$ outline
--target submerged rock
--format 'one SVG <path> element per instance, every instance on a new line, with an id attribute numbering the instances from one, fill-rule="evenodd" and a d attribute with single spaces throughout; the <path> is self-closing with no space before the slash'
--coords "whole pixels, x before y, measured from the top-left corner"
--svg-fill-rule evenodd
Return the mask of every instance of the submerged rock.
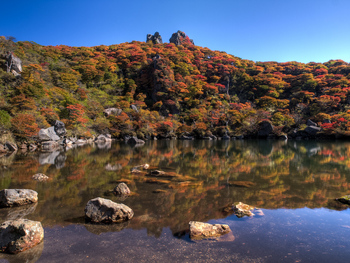
<path id="1" fill-rule="evenodd" d="M 130 195 L 131 192 L 127 185 L 124 183 L 120 183 L 114 188 L 113 192 L 117 195 L 126 196 Z"/>
<path id="2" fill-rule="evenodd" d="M 141 170 L 148 170 L 150 167 L 150 165 L 146 163 L 146 164 L 139 165 L 134 167 L 131 169 L 131 173 L 142 173 Z"/>
<path id="3" fill-rule="evenodd" d="M 150 175 L 155 176 L 160 176 L 165 174 L 165 172 L 163 171 L 158 170 L 154 170 L 150 172 Z"/>
<path id="4" fill-rule="evenodd" d="M 166 193 L 169 192 L 163 189 L 155 189 L 157 190 L 153 190 L 152 193 Z"/>
<path id="5" fill-rule="evenodd" d="M 98 197 L 98 198 L 93 199 L 88 202 L 85 208 L 85 215 L 87 220 L 96 223 L 116 223 L 125 221 L 129 220 L 133 217 L 134 213 L 132 209 L 125 205 L 116 203 L 110 200 Z"/>
<path id="6" fill-rule="evenodd" d="M 233 182 L 228 182 L 227 185 L 230 186 L 243 187 L 248 188 L 252 186 L 256 185 L 256 183 L 249 181 L 231 181 Z"/>
<path id="7" fill-rule="evenodd" d="M 225 224 L 212 224 L 199 222 L 195 221 L 191 221 L 190 223 L 189 221 L 190 231 L 190 238 L 195 240 L 202 239 L 206 239 L 214 237 L 218 237 L 227 233 L 231 232 L 231 230 L 229 226 Z"/>
<path id="8" fill-rule="evenodd" d="M 38 194 L 36 191 L 28 189 L 5 189 L 0 191 L 0 208 L 5 207 L 19 206 L 28 204 L 35 203 L 38 201 Z"/>
<path id="9" fill-rule="evenodd" d="M 39 244 L 43 240 L 44 236 L 44 230 L 40 222 L 23 219 L 16 220 L 12 220 L 4 222 L 0 226 L 0 251 L 3 252 L 14 254 L 24 251 Z"/>
<path id="10" fill-rule="evenodd" d="M 148 178 L 144 180 L 145 183 L 154 184 L 169 184 L 172 182 L 168 180 L 164 180 L 153 178 Z"/>

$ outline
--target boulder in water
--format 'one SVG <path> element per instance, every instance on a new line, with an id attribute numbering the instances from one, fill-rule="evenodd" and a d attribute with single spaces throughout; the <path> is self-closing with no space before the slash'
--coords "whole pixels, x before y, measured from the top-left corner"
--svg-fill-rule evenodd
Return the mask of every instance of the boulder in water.
<path id="1" fill-rule="evenodd" d="M 0 251 L 3 252 L 14 254 L 24 251 L 37 245 L 43 240 L 44 236 L 44 230 L 40 222 L 23 219 L 17 219 L 4 222 L 0 226 Z"/>
<path id="2" fill-rule="evenodd" d="M 85 216 L 87 220 L 93 223 L 116 223 L 125 221 L 129 220 L 133 217 L 134 213 L 132 209 L 125 205 L 116 203 L 108 199 L 98 197 L 90 200 L 87 204 L 85 208 Z"/>
<path id="3" fill-rule="evenodd" d="M 195 221 L 191 221 L 190 223 L 189 221 L 190 231 L 190 238 L 195 240 L 202 239 L 206 239 L 220 236 L 228 233 L 232 231 L 231 230 L 229 226 L 225 224 L 212 224 L 199 222 Z"/>

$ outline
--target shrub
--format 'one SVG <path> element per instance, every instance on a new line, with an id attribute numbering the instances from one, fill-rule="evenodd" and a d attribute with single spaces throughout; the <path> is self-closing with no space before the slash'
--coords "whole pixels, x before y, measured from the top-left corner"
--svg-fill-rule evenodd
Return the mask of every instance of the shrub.
<path id="1" fill-rule="evenodd" d="M 34 117 L 31 114 L 21 113 L 11 119 L 12 129 L 14 135 L 20 137 L 25 138 L 29 138 L 37 135 L 39 129 Z"/>
<path id="2" fill-rule="evenodd" d="M 11 117 L 8 113 L 7 111 L 1 110 L 0 111 L 0 128 L 5 129 L 10 129 L 11 127 Z"/>

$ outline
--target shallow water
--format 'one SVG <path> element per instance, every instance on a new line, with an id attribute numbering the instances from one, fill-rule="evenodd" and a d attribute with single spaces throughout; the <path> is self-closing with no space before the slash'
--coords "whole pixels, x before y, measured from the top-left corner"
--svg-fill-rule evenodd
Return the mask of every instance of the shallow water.
<path id="1" fill-rule="evenodd" d="M 55 153 L 20 153 L 14 156 L 0 158 L 0 188 L 27 188 L 36 190 L 39 194 L 39 204 L 24 207 L 0 210 L 0 222 L 21 217 L 41 221 L 45 230 L 44 243 L 34 248 L 15 256 L 0 254 L 0 262 L 186 262 L 346 262 L 350 255 L 348 248 L 350 244 L 350 210 L 333 199 L 350 193 L 350 142 L 255 141 L 152 141 L 143 146 L 134 148 L 122 143 L 102 146 L 89 145 Z M 87 201 L 98 196 L 121 202 L 131 207 L 135 214 L 133 219 L 125 223 L 112 225 L 92 225 L 84 222 L 84 208 Z M 216 241 L 190 241 L 188 234 L 188 223 L 193 220 L 212 223 L 224 223 L 229 225 L 233 232 Z M 261 208 L 263 212 L 252 217 L 237 218 L 234 214 L 223 212 L 225 206 L 238 201 Z M 133 167 L 145 163 L 150 164 L 151 168 L 169 172 L 173 177 L 161 178 L 150 177 L 144 174 L 134 174 L 130 172 Z M 122 200 L 110 193 L 119 180 L 126 181 L 134 195 Z M 43 173 L 52 178 L 47 182 L 36 182 L 30 178 L 36 173 Z"/>

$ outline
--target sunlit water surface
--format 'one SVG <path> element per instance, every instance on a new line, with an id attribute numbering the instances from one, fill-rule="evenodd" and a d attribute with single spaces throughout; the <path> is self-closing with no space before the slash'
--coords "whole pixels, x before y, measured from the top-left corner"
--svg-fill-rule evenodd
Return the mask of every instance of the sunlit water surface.
<path id="1" fill-rule="evenodd" d="M 0 209 L 0 222 L 21 217 L 42 222 L 45 230 L 44 243 L 17 255 L 0 254 L 0 262 L 219 262 L 348 262 L 350 255 L 350 211 L 347 206 L 333 200 L 350 192 L 350 142 L 254 141 L 151 141 L 140 147 L 131 147 L 123 143 L 115 143 L 111 145 L 90 145 L 53 153 L 19 153 L 12 156 L 0 157 L 0 188 L 26 188 L 36 190 L 40 197 L 37 205 L 8 209 Z M 134 219 L 121 224 L 107 225 L 91 225 L 84 221 L 84 208 L 89 199 L 102 197 L 126 204 L 134 210 Z M 189 239 L 188 223 L 193 220 L 204 222 L 228 224 L 233 232 L 216 241 L 211 240 L 194 242 Z M 222 211 L 225 206 L 239 201 L 262 209 L 263 213 L 250 217 L 238 218 L 232 213 Z M 157 178 L 142 174 L 131 173 L 132 167 L 146 163 L 154 169 L 169 172 L 173 177 Z M 109 192 L 121 181 L 125 181 L 134 194 L 123 201 Z M 50 177 L 49 182 L 36 182 L 30 178 L 37 173 L 44 173 Z"/>

